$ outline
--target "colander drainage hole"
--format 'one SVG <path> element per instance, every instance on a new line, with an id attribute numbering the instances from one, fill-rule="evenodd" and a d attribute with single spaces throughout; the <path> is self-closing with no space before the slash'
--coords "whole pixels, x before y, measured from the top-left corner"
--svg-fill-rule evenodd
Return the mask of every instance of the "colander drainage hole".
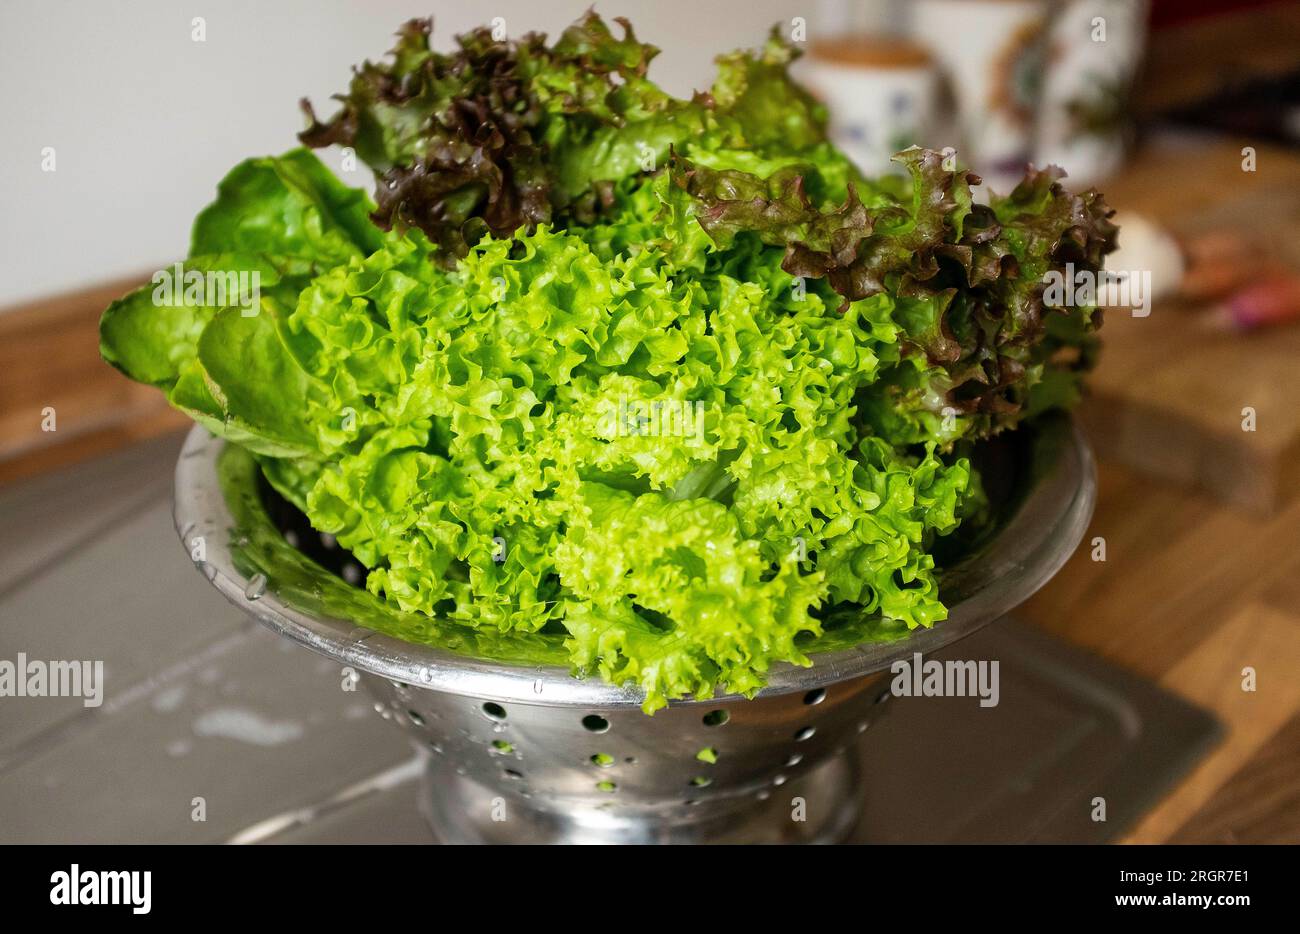
<path id="1" fill-rule="evenodd" d="M 608 793 L 612 793 L 616 791 L 617 787 L 616 783 L 609 781 L 601 781 L 596 783 L 597 790 Z"/>
<path id="2" fill-rule="evenodd" d="M 815 727 L 811 726 L 806 726 L 797 731 L 793 737 L 796 742 L 802 742 L 811 738 L 815 735 L 816 731 Z"/>
<path id="3" fill-rule="evenodd" d="M 604 718 L 598 715 L 592 714 L 582 718 L 582 725 L 586 730 L 596 733 L 603 733 L 609 730 L 609 722 Z"/>
<path id="4" fill-rule="evenodd" d="M 511 755 L 514 751 L 514 745 L 507 741 L 498 739 L 491 742 L 491 747 L 494 752 L 504 755 Z"/>
<path id="5" fill-rule="evenodd" d="M 723 709 L 718 709 L 705 714 L 702 719 L 705 726 L 712 727 L 720 726 L 728 722 L 729 718 L 729 713 Z"/>
<path id="6" fill-rule="evenodd" d="M 704 776 L 696 776 L 690 780 L 689 784 L 693 787 L 702 788 L 709 786 L 712 782 L 712 779 Z"/>
<path id="7" fill-rule="evenodd" d="M 825 700 L 827 693 L 824 688 L 817 688 L 806 693 L 803 699 L 804 703 L 809 706 L 818 704 Z"/>
<path id="8" fill-rule="evenodd" d="M 597 767 L 606 768 L 611 767 L 615 761 L 614 757 L 605 753 L 595 753 L 590 758 L 590 762 Z"/>
<path id="9" fill-rule="evenodd" d="M 785 764 L 788 767 L 794 767 L 803 761 L 803 755 L 795 753 L 791 755 L 786 759 Z"/>
<path id="10" fill-rule="evenodd" d="M 507 768 L 503 772 L 504 776 L 512 780 L 522 780 L 524 776 L 522 773 L 516 770 Z"/>
<path id="11" fill-rule="evenodd" d="M 716 764 L 718 757 L 718 750 L 713 747 L 704 747 L 697 753 L 695 758 L 699 761 L 709 764 Z"/>
<path id="12" fill-rule="evenodd" d="M 482 705 L 482 712 L 490 719 L 497 721 L 502 721 L 506 719 L 507 713 L 504 707 L 494 702 L 487 702 Z"/>
<path id="13" fill-rule="evenodd" d="M 407 715 L 413 724 L 417 726 L 423 726 L 425 722 L 423 716 L 416 711 L 412 709 L 407 711 Z"/>

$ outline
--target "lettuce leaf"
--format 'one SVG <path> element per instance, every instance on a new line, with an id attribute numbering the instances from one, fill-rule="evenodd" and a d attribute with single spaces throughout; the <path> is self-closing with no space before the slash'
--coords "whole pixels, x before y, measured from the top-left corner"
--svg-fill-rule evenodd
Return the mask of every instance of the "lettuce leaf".
<path id="1" fill-rule="evenodd" d="M 306 150 L 298 149 L 279 157 L 249 159 L 231 171 L 218 187 L 218 198 L 196 217 L 191 239 L 190 256 L 229 252 L 264 254 L 293 261 L 281 263 L 285 274 L 313 272 L 377 250 L 384 239 L 367 218 L 372 206 L 365 194 L 343 185 L 332 172 Z"/>
<path id="2" fill-rule="evenodd" d="M 1029 411 L 1032 389 L 1045 381 L 1062 400 L 1075 396 L 1080 361 L 1060 362 L 1061 341 L 1045 339 L 1049 311 L 1072 318 L 1072 324 L 1055 328 L 1058 334 L 1074 333 L 1076 344 L 1085 345 L 1095 325 L 1093 309 L 1048 309 L 1043 302 L 1047 272 L 1073 269 L 1099 276 L 1105 254 L 1114 249 L 1116 230 L 1104 201 L 1094 191 L 1075 196 L 1059 185 L 1060 170 L 1031 171 L 1008 197 L 993 196 L 989 206 L 974 203 L 971 188 L 980 178 L 955 166 L 955 156 L 913 148 L 894 157 L 911 176 L 910 197 L 895 199 L 876 191 L 865 202 L 852 181 L 841 204 L 818 203 L 808 192 L 821 178 L 816 166 L 790 163 L 765 176 L 734 168 L 718 170 L 675 155 L 668 174 L 679 195 L 675 209 L 692 217 L 724 250 L 741 234 L 784 249 L 781 267 L 793 276 L 825 280 L 842 298 L 842 310 L 854 301 L 886 293 L 892 296 L 907 356 L 887 379 L 893 391 L 866 402 L 863 413 L 874 431 L 900 444 L 917 444 L 936 437 L 948 444 L 962 437 L 984 437 L 1013 426 Z"/>
<path id="3" fill-rule="evenodd" d="M 402 611 L 474 632 L 493 645 L 512 638 L 561 640 L 575 669 L 643 689 L 648 712 L 676 698 L 758 690 L 775 662 L 805 665 L 823 630 L 846 615 L 875 620 L 892 635 L 946 618 L 933 556 L 936 542 L 985 512 L 979 479 L 959 451 L 1033 413 L 1070 402 L 1093 355 L 1094 309 L 1044 309 L 1040 279 L 1066 261 L 1098 269 L 1115 236 L 1099 197 L 1066 193 L 1054 172 L 1034 172 L 1009 196 L 976 205 L 972 177 L 935 152 L 900 153 L 907 177 L 866 180 L 826 141 L 822 109 L 785 75 L 794 52 L 774 35 L 760 53 L 722 56 L 714 88 L 687 101 L 668 97 L 645 76 L 656 50 L 588 13 L 550 46 L 537 34 L 506 43 L 478 29 L 445 54 L 430 50 L 428 21 L 407 23 L 388 62 L 362 65 L 330 121 L 312 119 L 303 143 L 351 145 L 376 173 L 376 201 L 341 184 L 305 149 L 237 165 L 194 224 L 189 268 L 257 273 L 262 287 L 256 308 L 180 295 L 161 304 L 147 287 L 111 305 L 101 321 L 102 355 L 130 377 L 160 387 L 176 407 L 255 455 L 269 482 L 367 567 L 366 588 Z"/>
<path id="4" fill-rule="evenodd" d="M 825 110 L 786 77 L 786 66 L 798 53 L 774 33 L 759 56 L 737 53 L 719 58 L 719 78 L 709 93 L 678 101 L 646 78 L 646 69 L 659 50 L 638 41 L 628 21 L 619 19 L 624 36 L 617 38 L 599 16 L 590 11 L 548 47 L 543 36 L 532 32 L 517 40 L 495 40 L 487 27 L 457 37 L 457 50 L 444 54 L 430 49 L 431 19 L 405 23 L 386 63 L 364 62 L 355 72 L 347 93 L 335 96 L 342 106 L 327 122 L 319 119 L 309 101 L 301 104 L 310 124 L 299 136 L 306 146 L 347 145 L 375 171 L 375 222 L 386 229 L 420 228 L 442 251 L 442 262 L 449 267 L 483 236 L 507 237 L 521 226 L 591 222 L 615 203 L 614 190 L 624 180 L 656 172 L 674 146 L 780 153 L 820 146 L 825 150 Z"/>
<path id="5" fill-rule="evenodd" d="M 306 397 L 302 374 L 287 360 L 274 323 L 297 303 L 297 296 L 316 273 L 378 249 L 385 238 L 367 219 L 372 207 L 366 194 L 344 186 L 312 153 L 298 148 L 279 157 L 252 158 L 235 167 L 218 186 L 218 198 L 195 218 L 189 257 L 172 269 L 160 270 L 153 281 L 110 305 L 100 320 L 100 347 L 103 358 L 132 378 L 164 389 L 171 403 L 219 434 L 268 456 L 301 456 L 312 452 L 292 407 Z M 233 289 L 219 298 L 202 288 L 193 291 L 184 284 L 191 275 L 239 278 L 240 274 L 257 277 L 257 308 L 247 308 Z M 163 277 L 170 277 L 172 288 L 161 289 Z"/>

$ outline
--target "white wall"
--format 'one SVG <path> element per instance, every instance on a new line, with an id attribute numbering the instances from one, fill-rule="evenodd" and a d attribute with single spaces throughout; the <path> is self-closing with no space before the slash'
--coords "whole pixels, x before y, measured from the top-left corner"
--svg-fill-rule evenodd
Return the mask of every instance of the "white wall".
<path id="1" fill-rule="evenodd" d="M 323 116 L 332 112 L 327 96 L 345 88 L 352 64 L 387 51 L 392 31 L 410 16 L 434 14 L 436 44 L 446 47 L 452 34 L 503 16 L 512 35 L 536 28 L 556 34 L 589 6 L 589 0 L 493 0 L 487 3 L 385 0 L 5 0 L 0 3 L 0 309 L 22 301 L 159 267 L 185 254 L 192 216 L 212 198 L 216 183 L 232 165 L 249 156 L 287 150 L 302 124 L 296 101 L 309 95 Z M 677 95 L 710 83 L 714 53 L 759 44 L 772 23 L 799 14 L 815 20 L 817 2 L 785 0 L 600 0 L 602 16 L 627 15 L 641 38 L 664 49 L 650 73 Z M 191 41 L 191 20 L 198 15 L 206 20 L 206 43 Z M 56 171 L 42 172 L 42 149 L 54 147 Z M 370 188 L 369 176 L 358 173 L 356 183 Z"/>

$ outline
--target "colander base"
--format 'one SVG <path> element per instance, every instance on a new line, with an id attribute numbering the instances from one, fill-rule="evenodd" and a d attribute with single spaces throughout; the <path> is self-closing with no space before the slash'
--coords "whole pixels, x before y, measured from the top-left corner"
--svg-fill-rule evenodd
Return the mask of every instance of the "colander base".
<path id="1" fill-rule="evenodd" d="M 516 794 L 507 794 L 460 774 L 446 757 L 427 755 L 419 795 L 420 809 L 440 844 L 823 844 L 846 840 L 859 820 L 862 800 L 852 789 L 860 786 L 860 752 L 854 748 L 829 759 L 783 786 L 761 794 L 702 800 L 693 805 L 645 814 L 628 813 L 626 809 L 577 807 L 551 809 Z"/>

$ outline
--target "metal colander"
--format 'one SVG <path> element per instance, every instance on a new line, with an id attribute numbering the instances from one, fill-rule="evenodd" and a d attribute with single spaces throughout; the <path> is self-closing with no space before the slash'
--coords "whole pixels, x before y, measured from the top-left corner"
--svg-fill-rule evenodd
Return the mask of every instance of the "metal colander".
<path id="1" fill-rule="evenodd" d="M 998 532 L 944 571 L 941 590 L 951 610 L 948 620 L 904 638 L 812 654 L 813 667 L 773 666 L 767 687 L 751 700 L 732 695 L 672 703 L 651 717 L 640 711 L 641 693 L 574 676 L 563 665 L 486 658 L 491 644 L 424 645 L 385 634 L 381 613 L 400 617 L 359 587 L 347 554 L 311 533 L 300 514 L 268 506 L 254 473 L 222 470 L 226 444 L 198 426 L 189 434 L 176 469 L 175 521 L 183 541 L 205 577 L 232 602 L 273 629 L 354 669 L 383 717 L 399 724 L 427 758 L 420 804 L 438 839 L 447 842 L 817 842 L 840 839 L 855 827 L 860 799 L 856 747 L 889 707 L 889 667 L 893 661 L 935 651 L 1007 613 L 1050 579 L 1076 547 L 1091 516 L 1096 486 L 1090 450 L 1070 421 L 1060 417 L 1021 430 L 982 471 L 1004 514 Z"/>

